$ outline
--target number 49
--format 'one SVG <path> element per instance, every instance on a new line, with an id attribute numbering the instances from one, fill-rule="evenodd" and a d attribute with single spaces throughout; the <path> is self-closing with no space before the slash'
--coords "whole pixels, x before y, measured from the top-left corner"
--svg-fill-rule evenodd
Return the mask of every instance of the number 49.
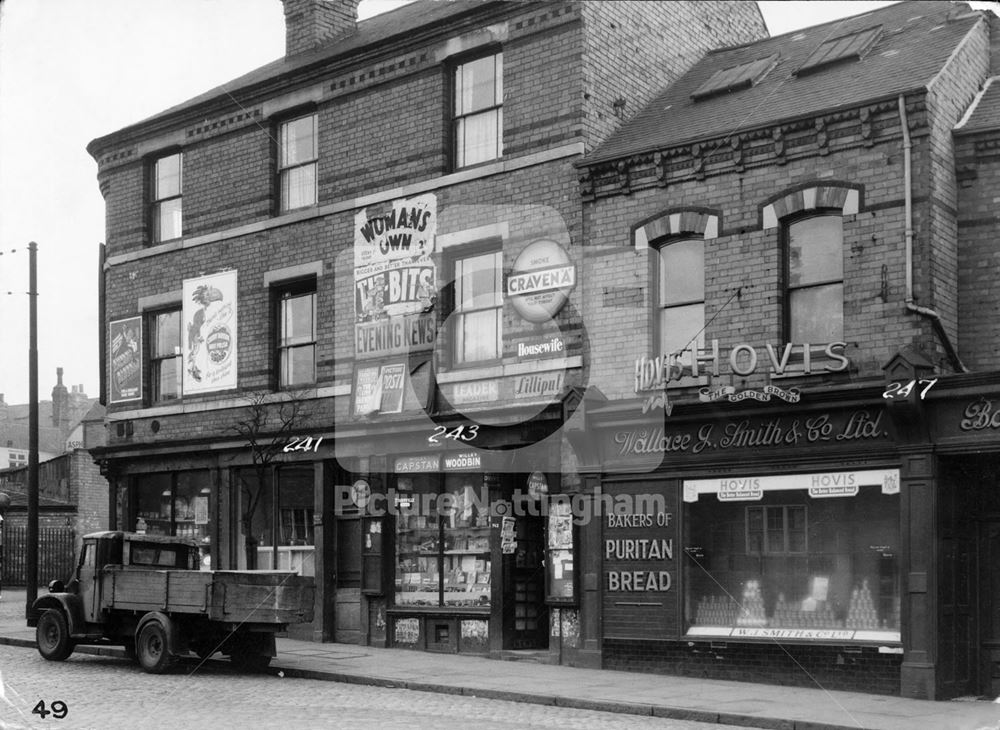
<path id="1" fill-rule="evenodd" d="M 40 700 L 32 710 L 32 714 L 38 714 L 43 720 L 50 714 L 56 719 L 62 719 L 66 717 L 68 713 L 68 706 L 62 701 L 55 701 L 51 703 L 50 709 L 46 709 L 46 704 L 44 700 Z"/>

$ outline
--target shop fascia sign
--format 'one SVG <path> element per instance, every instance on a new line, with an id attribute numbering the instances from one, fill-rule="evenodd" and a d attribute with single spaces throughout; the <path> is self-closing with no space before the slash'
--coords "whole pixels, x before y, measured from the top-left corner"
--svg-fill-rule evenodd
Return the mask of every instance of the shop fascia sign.
<path id="1" fill-rule="evenodd" d="M 712 339 L 709 347 L 688 349 L 678 353 L 666 353 L 653 357 L 641 356 L 635 360 L 634 389 L 637 394 L 666 388 L 671 381 L 678 381 L 685 377 L 721 376 L 723 362 L 728 362 L 729 370 L 733 375 L 744 377 L 763 372 L 774 376 L 791 375 L 808 375 L 814 372 L 844 372 L 851 362 L 843 353 L 847 346 L 846 342 L 840 341 L 816 345 L 808 343 L 785 343 L 780 352 L 770 343 L 764 344 L 763 348 L 747 343 L 738 343 L 731 348 L 724 358 L 718 340 Z M 713 390 L 705 388 L 702 393 L 702 400 L 716 400 L 723 397 L 738 396 L 734 389 L 722 388 Z M 774 389 L 757 400 L 769 400 L 779 389 Z M 822 348 L 822 356 L 816 364 L 812 362 L 818 348 Z M 686 363 L 682 358 L 687 353 L 691 354 Z M 729 398 L 737 401 L 752 396 Z M 794 354 L 796 358 L 794 365 L 790 364 Z"/>
<path id="2" fill-rule="evenodd" d="M 724 477 L 705 479 L 683 480 L 683 498 L 685 502 L 696 502 L 701 494 L 716 494 L 719 502 L 759 501 L 765 492 L 807 489 L 811 498 L 856 497 L 861 486 L 879 486 L 884 495 L 899 494 L 899 469 L 894 469 L 871 470 L 743 477 Z"/>

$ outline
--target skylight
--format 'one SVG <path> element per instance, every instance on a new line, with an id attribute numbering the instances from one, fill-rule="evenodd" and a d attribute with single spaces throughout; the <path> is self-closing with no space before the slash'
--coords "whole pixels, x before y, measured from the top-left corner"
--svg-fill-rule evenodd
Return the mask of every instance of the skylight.
<path id="1" fill-rule="evenodd" d="M 748 88 L 759 82 L 777 63 L 780 55 L 776 53 L 764 58 L 749 62 L 715 72 L 712 76 L 694 91 L 691 95 L 693 99 L 700 100 L 717 95 Z"/>
<path id="2" fill-rule="evenodd" d="M 829 65 L 843 61 L 851 60 L 855 61 L 859 60 L 872 48 L 882 35 L 882 26 L 877 26 L 865 30 L 831 39 L 821 44 L 806 60 L 800 68 L 796 71 L 796 75 L 804 75 L 821 69 Z"/>

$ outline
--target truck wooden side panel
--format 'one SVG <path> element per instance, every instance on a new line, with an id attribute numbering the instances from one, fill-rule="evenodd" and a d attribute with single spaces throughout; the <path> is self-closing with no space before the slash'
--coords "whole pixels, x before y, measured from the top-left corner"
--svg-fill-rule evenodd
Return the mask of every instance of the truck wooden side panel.
<path id="1" fill-rule="evenodd" d="M 314 579 L 286 572 L 258 571 L 217 571 L 161 570 L 149 568 L 106 566 L 102 575 L 102 608 L 143 612 L 162 611 L 169 613 L 201 614 L 212 620 L 233 623 L 286 624 L 312 621 L 313 615 Z"/>
<path id="2" fill-rule="evenodd" d="M 102 608 L 139 611 L 163 611 L 183 613 L 206 613 L 213 578 L 210 572 L 183 570 L 161 570 L 141 568 L 122 568 L 116 567 L 105 567 L 102 576 Z"/>
<path id="3" fill-rule="evenodd" d="M 214 620 L 231 622 L 270 623 L 288 624 L 312 621 L 313 614 L 314 583 L 312 579 L 285 572 L 215 571 L 209 616 Z"/>

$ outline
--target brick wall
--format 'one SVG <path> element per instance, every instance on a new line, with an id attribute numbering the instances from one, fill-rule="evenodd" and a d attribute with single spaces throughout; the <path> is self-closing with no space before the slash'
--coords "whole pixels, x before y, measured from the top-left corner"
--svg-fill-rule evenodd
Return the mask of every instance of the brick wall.
<path id="1" fill-rule="evenodd" d="M 636 251 L 629 235 L 634 226 L 662 211 L 688 207 L 712 210 L 720 216 L 720 236 L 705 243 L 705 270 L 706 340 L 718 339 L 723 349 L 741 342 L 779 346 L 784 341 L 782 287 L 784 265 L 780 228 L 762 229 L 761 207 L 782 192 L 803 185 L 837 181 L 861 186 L 863 206 L 858 214 L 843 216 L 844 338 L 848 343 L 846 354 L 855 363 L 849 378 L 882 378 L 881 367 L 903 345 L 914 341 L 929 346 L 934 343 L 928 324 L 904 312 L 905 272 L 903 170 L 898 119 L 887 113 L 878 144 L 862 145 L 858 129 L 837 138 L 840 148 L 821 156 L 813 153 L 779 164 L 761 162 L 738 172 L 720 161 L 718 171 L 700 180 L 692 175 L 664 187 L 647 186 L 628 195 L 601 197 L 584 207 L 589 249 L 584 280 L 586 306 L 584 315 L 591 339 L 593 378 L 608 397 L 628 396 L 632 388 L 632 364 L 638 355 L 654 356 L 653 250 Z M 754 387 L 763 383 L 763 374 L 746 381 Z"/>
<path id="2" fill-rule="evenodd" d="M 99 467 L 94 462 L 89 452 L 79 449 L 69 453 L 70 465 L 70 482 L 77 508 L 75 527 L 76 545 L 78 549 L 82 543 L 82 536 L 89 533 L 109 529 L 109 483 L 101 474 Z"/>
<path id="3" fill-rule="evenodd" d="M 643 108 L 653 96 L 674 82 L 710 49 L 738 45 L 767 37 L 767 30 L 756 4 L 745 2 L 670 2 L 656 3 L 630 1 L 605 3 L 592 2 L 582 4 L 587 29 L 583 68 L 584 132 L 589 151 L 593 150 L 615 130 L 622 119 L 627 119 Z M 617 111 L 614 102 L 620 98 L 625 106 Z"/>
<path id="4" fill-rule="evenodd" d="M 902 655 L 880 654 L 876 648 L 825 646 L 821 645 L 696 643 L 604 640 L 604 668 L 707 678 L 797 686 L 893 695 L 898 695 L 900 690 L 899 671 Z"/>
<path id="5" fill-rule="evenodd" d="M 999 200 L 997 193 L 1000 188 L 1000 132 L 986 132 L 974 135 L 962 135 L 956 139 L 956 166 L 959 178 L 958 229 L 959 354 L 966 366 L 973 370 L 993 370 L 1000 359 L 1000 280 L 996 274 L 1000 269 L 1000 250 L 997 246 L 997 231 L 1000 226 L 1000 217 L 997 213 Z"/>
<path id="6" fill-rule="evenodd" d="M 181 124 L 182 128 L 126 143 L 98 157 L 108 213 L 107 320 L 139 315 L 138 298 L 179 292 L 183 279 L 227 268 L 238 270 L 239 320 L 239 393 L 184 398 L 185 407 L 228 399 L 231 407 L 137 418 L 132 436 L 120 439 L 112 428 L 109 443 L 191 442 L 210 437 L 229 438 L 245 392 L 272 388 L 271 295 L 263 280 L 268 270 L 320 261 L 323 273 L 317 280 L 317 385 L 349 385 L 353 372 L 353 224 L 357 206 L 347 207 L 355 198 L 450 173 L 449 55 L 500 46 L 504 54 L 504 159 L 516 160 L 555 149 L 585 137 L 591 146 L 621 122 L 612 114 L 594 126 L 590 119 L 611 92 L 628 91 L 634 109 L 712 44 L 742 42 L 765 33 L 755 5 L 742 3 L 613 4 L 593 3 L 550 3 L 504 5 L 502 19 L 487 31 L 468 21 L 451 36 L 422 46 L 387 50 L 378 57 L 332 67 L 324 78 L 290 79 L 274 99 L 241 98 L 241 108 L 222 102 L 218 114 Z M 572 251 L 585 241 L 573 158 L 567 157 L 437 188 L 440 235 L 500 222 L 508 227 L 503 256 L 506 270 L 527 243 L 542 235 L 554 237 Z M 286 98 L 314 100 L 319 119 L 319 199 L 321 206 L 339 205 L 242 235 L 232 233 L 241 225 L 270 223 L 275 206 L 273 137 L 280 114 L 268 116 Z M 184 144 L 184 241 L 202 235 L 203 245 L 158 247 L 156 256 L 128 257 L 146 250 L 143 160 L 155 155 L 156 139 Z M 584 287 L 577 287 L 557 321 L 574 354 L 581 352 L 580 326 Z M 523 321 L 508 303 L 504 312 L 505 339 L 532 334 L 537 327 Z M 316 421 L 328 424 L 347 411 L 349 398 L 339 403 L 314 403 Z M 444 284 L 449 273 L 445 260 L 439 261 L 439 281 Z M 600 68 L 620 61 L 627 64 L 611 75 Z M 622 55 L 622 38 L 641 50 Z M 134 409 L 134 403 L 110 407 L 111 414 Z M 440 346 L 449 345 L 442 329 Z"/>
<path id="7" fill-rule="evenodd" d="M 917 263 L 914 295 L 918 304 L 934 308 L 940 315 L 947 331 L 952 338 L 958 339 L 959 330 L 958 243 L 957 217 L 958 195 L 955 174 L 955 155 L 952 131 L 985 81 L 989 71 L 989 25 L 984 19 L 974 27 L 930 85 L 927 95 L 929 134 L 914 151 L 915 157 L 920 156 L 920 177 L 914 176 L 916 194 L 927 197 L 921 228 L 914 243 L 914 256 Z"/>

